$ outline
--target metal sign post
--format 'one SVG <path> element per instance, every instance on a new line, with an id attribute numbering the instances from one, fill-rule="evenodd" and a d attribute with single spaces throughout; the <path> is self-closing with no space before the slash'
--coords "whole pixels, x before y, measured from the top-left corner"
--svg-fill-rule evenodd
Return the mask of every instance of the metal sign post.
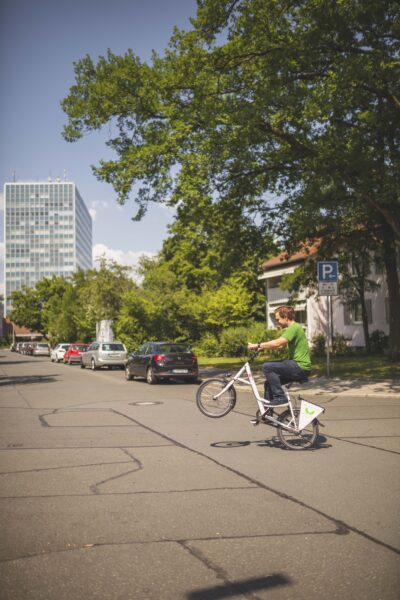
<path id="1" fill-rule="evenodd" d="M 331 332 L 332 328 L 332 302 L 331 297 L 338 294 L 338 261 L 319 261 L 317 264 L 319 295 L 325 295 L 327 298 L 326 306 L 327 304 L 327 377 L 330 377 L 330 348 L 333 341 Z"/>

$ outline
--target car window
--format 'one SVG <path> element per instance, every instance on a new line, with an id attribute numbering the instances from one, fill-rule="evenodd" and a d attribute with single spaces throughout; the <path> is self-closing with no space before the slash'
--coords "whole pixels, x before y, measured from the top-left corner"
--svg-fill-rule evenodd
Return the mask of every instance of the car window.
<path id="1" fill-rule="evenodd" d="M 105 351 L 124 351 L 124 347 L 122 344 L 116 343 L 103 343 L 102 346 L 102 350 Z"/>
<path id="2" fill-rule="evenodd" d="M 87 350 L 87 346 L 85 345 L 75 345 L 74 348 L 75 349 L 82 351 L 86 351 Z"/>
<path id="3" fill-rule="evenodd" d="M 146 349 L 148 346 L 149 345 L 145 344 L 141 346 L 140 346 L 136 353 L 137 354 L 138 354 L 142 355 L 146 353 Z"/>
<path id="4" fill-rule="evenodd" d="M 32 345 L 35 346 L 39 348 L 48 348 L 48 344 L 40 343 Z"/>
<path id="5" fill-rule="evenodd" d="M 187 353 L 191 352 L 191 350 L 189 346 L 184 344 L 165 344 L 158 347 L 158 351 L 163 354 L 178 353 Z"/>

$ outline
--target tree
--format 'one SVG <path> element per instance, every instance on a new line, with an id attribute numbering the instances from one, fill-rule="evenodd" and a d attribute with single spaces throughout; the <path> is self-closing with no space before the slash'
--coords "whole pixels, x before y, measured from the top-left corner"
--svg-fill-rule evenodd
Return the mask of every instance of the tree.
<path id="1" fill-rule="evenodd" d="M 115 260 L 110 260 L 103 256 L 98 259 L 99 265 L 99 270 L 94 269 L 87 271 L 80 294 L 81 299 L 86 308 L 86 317 L 92 322 L 97 322 L 101 320 L 112 320 L 118 317 L 121 306 L 123 294 L 127 291 L 134 289 L 136 285 L 133 280 L 129 277 L 130 267 L 125 266 L 118 264 Z"/>
<path id="2" fill-rule="evenodd" d="M 20 290 L 12 292 L 12 309 L 8 316 L 17 325 L 26 327 L 32 331 L 40 332 L 44 336 L 46 335 L 46 331 L 43 325 L 42 314 L 42 302 L 36 290 L 33 288 L 24 287 Z"/>
<path id="3" fill-rule="evenodd" d="M 115 133 L 108 143 L 118 156 L 115 160 L 103 161 L 94 169 L 97 177 L 112 184 L 122 204 L 128 198 L 134 184 L 139 183 L 137 219 L 144 214 L 148 201 L 161 201 L 177 205 L 205 196 L 222 207 L 226 216 L 239 204 L 241 215 L 247 215 L 280 234 L 287 247 L 318 235 L 334 222 L 341 233 L 349 235 L 361 224 L 372 233 L 384 258 L 389 294 L 391 357 L 400 356 L 400 290 L 396 249 L 400 241 L 399 158 L 400 79 L 399 74 L 399 4 L 393 0 L 299 0 L 292 2 L 269 0 L 199 0 L 197 15 L 189 32 L 176 31 L 163 57 L 154 55 L 151 66 L 141 62 L 131 51 L 120 57 L 110 53 L 95 64 L 88 55 L 75 65 L 76 82 L 62 105 L 70 120 L 63 133 L 72 142 L 87 132 L 112 123 Z M 296 221 L 306 218 L 308 234 L 301 241 L 297 236 Z M 276 194 L 272 203 L 269 193 Z"/>

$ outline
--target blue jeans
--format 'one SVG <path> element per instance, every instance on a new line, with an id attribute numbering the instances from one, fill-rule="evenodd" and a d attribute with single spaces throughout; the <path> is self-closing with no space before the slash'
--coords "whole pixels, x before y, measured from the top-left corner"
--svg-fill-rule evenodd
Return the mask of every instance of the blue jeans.
<path id="1" fill-rule="evenodd" d="M 265 398 L 275 404 L 286 403 L 286 398 L 281 385 L 294 381 L 300 382 L 306 380 L 311 371 L 306 371 L 300 368 L 296 361 L 287 359 L 280 361 L 268 361 L 263 364 L 263 371 L 266 378 L 264 386 L 265 392 Z"/>

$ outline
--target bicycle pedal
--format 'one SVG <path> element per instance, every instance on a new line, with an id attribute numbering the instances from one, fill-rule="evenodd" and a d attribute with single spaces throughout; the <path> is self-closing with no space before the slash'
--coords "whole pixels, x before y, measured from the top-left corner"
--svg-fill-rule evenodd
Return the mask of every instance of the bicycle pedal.
<path id="1" fill-rule="evenodd" d="M 256 418 L 254 418 L 250 420 L 250 423 L 254 426 L 260 425 L 259 424 L 259 420 Z"/>

